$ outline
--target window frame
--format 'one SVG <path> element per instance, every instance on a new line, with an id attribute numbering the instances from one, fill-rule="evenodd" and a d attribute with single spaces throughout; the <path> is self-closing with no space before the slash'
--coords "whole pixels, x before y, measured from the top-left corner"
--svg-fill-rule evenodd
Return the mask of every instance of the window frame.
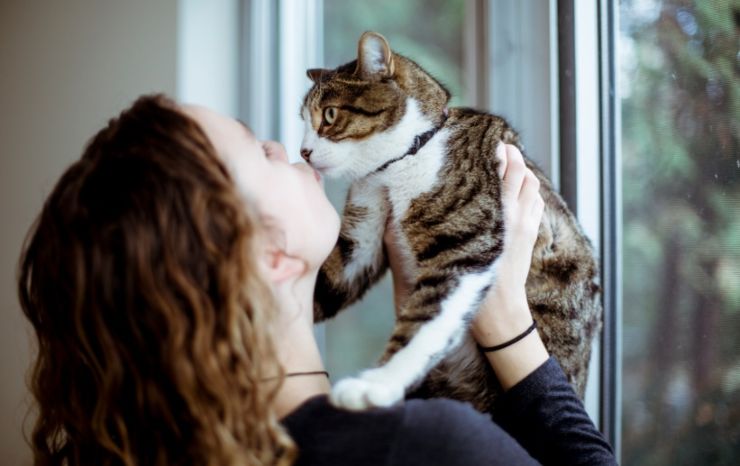
<path id="1" fill-rule="evenodd" d="M 617 81 L 618 60 L 617 45 L 619 26 L 619 6 L 617 0 L 599 0 L 598 6 L 599 26 L 600 111 L 601 153 L 602 166 L 601 173 L 601 253 L 602 295 L 604 311 L 602 336 L 600 414 L 600 429 L 613 448 L 618 461 L 621 461 L 622 409 L 622 298 L 622 190 L 621 167 L 621 108 L 619 100 Z"/>
<path id="2" fill-rule="evenodd" d="M 600 258 L 603 314 L 603 328 L 598 344 L 598 362 L 596 367 L 592 364 L 592 372 L 598 371 L 598 416 L 592 416 L 613 448 L 619 462 L 621 455 L 621 319 L 622 314 L 621 263 L 621 203 L 620 110 L 617 92 L 616 73 L 617 66 L 616 35 L 618 28 L 618 0 L 599 0 L 593 3 L 570 0 L 558 0 L 558 23 L 560 83 L 560 149 L 561 193 L 582 222 L 586 219 L 593 229 L 593 214 L 597 220 L 596 236 L 590 235 L 595 241 Z M 598 164 L 594 172 L 593 154 L 598 154 Z M 584 203 L 596 198 L 597 206 Z M 595 48 L 582 46 L 596 44 Z M 584 170 L 584 164 L 591 168 Z"/>

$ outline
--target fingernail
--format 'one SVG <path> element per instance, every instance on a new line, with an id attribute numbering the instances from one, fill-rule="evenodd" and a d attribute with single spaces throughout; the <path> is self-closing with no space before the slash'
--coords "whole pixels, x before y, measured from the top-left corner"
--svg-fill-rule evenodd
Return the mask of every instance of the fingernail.
<path id="1" fill-rule="evenodd" d="M 497 173 L 499 178 L 503 178 L 506 164 L 505 159 L 505 147 L 503 143 L 499 142 L 496 148 L 496 156 L 499 161 L 497 168 Z"/>
<path id="2" fill-rule="evenodd" d="M 500 160 L 504 160 L 505 158 L 505 147 L 504 143 L 500 141 L 497 145 L 496 150 L 496 155 Z"/>

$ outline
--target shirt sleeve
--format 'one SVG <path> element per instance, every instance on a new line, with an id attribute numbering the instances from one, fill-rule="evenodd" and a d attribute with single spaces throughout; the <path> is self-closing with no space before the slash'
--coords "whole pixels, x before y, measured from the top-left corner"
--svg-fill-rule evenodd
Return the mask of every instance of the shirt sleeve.
<path id="1" fill-rule="evenodd" d="M 532 373 L 509 390 L 498 400 L 494 420 L 536 459 L 544 465 L 616 465 L 616 460 L 610 446 L 596 428 L 587 414 L 580 399 L 576 395 L 557 361 L 552 356 Z"/>
<path id="2" fill-rule="evenodd" d="M 406 402 L 404 419 L 391 447 L 389 465 L 401 465 L 410 466 L 419 465 L 432 466 L 437 465 L 454 466 L 485 465 L 530 466 L 539 465 L 509 434 L 492 422 L 490 418 L 476 411 L 468 404 L 446 399 L 434 399 L 432 400 L 410 400 Z"/>

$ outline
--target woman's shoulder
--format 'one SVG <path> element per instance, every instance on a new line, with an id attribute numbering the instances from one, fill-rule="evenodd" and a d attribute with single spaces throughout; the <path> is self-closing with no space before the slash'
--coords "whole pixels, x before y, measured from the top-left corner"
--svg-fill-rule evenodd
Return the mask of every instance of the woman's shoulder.
<path id="1" fill-rule="evenodd" d="M 470 404 L 446 398 L 420 399 L 411 399 L 387 408 L 374 408 L 362 411 L 350 411 L 333 406 L 327 395 L 320 395 L 307 400 L 294 411 L 283 419 L 283 424 L 294 425 L 307 421 L 315 426 L 326 420 L 335 426 L 339 420 L 351 423 L 358 421 L 363 425 L 373 421 L 384 423 L 392 422 L 406 428 L 424 428 L 445 429 L 451 424 L 461 422 L 465 423 L 482 421 L 490 423 L 490 418 L 476 411 Z"/>
<path id="2" fill-rule="evenodd" d="M 367 426 L 372 423 L 389 424 L 397 424 L 399 428 L 406 429 L 440 430 L 445 431 L 459 424 L 492 424 L 491 418 L 477 411 L 468 403 L 445 398 L 419 399 L 408 399 L 403 402 L 387 408 L 374 408 L 362 411 L 351 411 L 333 406 L 327 395 L 320 395 L 307 400 L 294 411 L 283 419 L 283 423 L 289 427 L 307 422 L 315 427 L 325 421 L 333 426 L 345 424 L 357 424 Z"/>
<path id="3" fill-rule="evenodd" d="M 410 399 L 405 401 L 400 407 L 403 411 L 404 424 L 417 428 L 427 427 L 435 429 L 446 429 L 460 423 L 465 424 L 483 422 L 490 424 L 491 422 L 490 418 L 482 414 L 474 409 L 471 404 L 451 399 L 443 398 L 432 398 L 430 399 Z"/>
<path id="4" fill-rule="evenodd" d="M 470 404 L 448 399 L 410 399 L 388 408 L 377 408 L 364 411 L 349 411 L 334 407 L 326 396 L 319 396 L 308 400 L 295 411 L 282 420 L 301 451 L 301 464 L 402 464 L 406 465 L 513 464 L 491 461 L 491 448 L 498 452 L 497 457 L 506 458 L 513 448 L 521 450 L 513 440 L 487 416 L 476 411 Z"/>
<path id="5" fill-rule="evenodd" d="M 405 403 L 386 408 L 375 408 L 362 411 L 351 411 L 336 407 L 332 405 L 327 395 L 319 395 L 307 400 L 287 416 L 280 421 L 287 428 L 293 438 L 299 442 L 311 443 L 313 439 L 331 437 L 345 440 L 351 444 L 356 439 L 365 439 L 366 442 L 374 439 L 381 443 L 396 434 L 404 423 L 407 408 Z"/>
<path id="6" fill-rule="evenodd" d="M 483 436 L 499 435 L 504 433 L 500 427 L 492 421 L 491 417 L 474 409 L 471 404 L 455 400 L 443 398 L 436 398 L 432 399 L 415 399 L 407 400 L 403 406 L 403 422 L 401 432 L 410 437 L 418 437 L 423 441 L 428 441 L 435 438 L 443 438 L 448 441 L 453 440 L 462 445 L 478 440 Z"/>
<path id="7" fill-rule="evenodd" d="M 474 409 L 470 403 L 447 398 L 432 398 L 426 399 L 412 398 L 406 400 L 403 404 L 404 409 L 412 411 L 420 410 L 419 411 L 447 413 L 453 415 L 457 415 L 466 416 L 470 414 L 481 414 Z"/>
<path id="8" fill-rule="evenodd" d="M 495 465 L 536 464 L 519 444 L 487 415 L 475 410 L 471 404 L 449 399 L 440 399 L 408 400 L 404 406 L 404 418 L 402 426 L 398 432 L 398 438 L 403 440 L 396 442 L 395 459 L 397 464 L 429 464 L 463 465 L 478 464 Z"/>

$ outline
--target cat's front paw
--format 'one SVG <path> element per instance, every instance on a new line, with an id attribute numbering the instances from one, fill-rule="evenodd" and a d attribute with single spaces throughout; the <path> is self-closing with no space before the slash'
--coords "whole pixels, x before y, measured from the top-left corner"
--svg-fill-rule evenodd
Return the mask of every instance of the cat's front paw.
<path id="1" fill-rule="evenodd" d="M 405 391 L 403 386 L 389 380 L 381 374 L 382 369 L 371 369 L 360 374 L 360 376 L 341 380 L 333 387 L 330 399 L 333 405 L 342 408 L 356 411 L 363 410 L 373 407 L 388 407 L 402 400 L 404 396 Z"/>

